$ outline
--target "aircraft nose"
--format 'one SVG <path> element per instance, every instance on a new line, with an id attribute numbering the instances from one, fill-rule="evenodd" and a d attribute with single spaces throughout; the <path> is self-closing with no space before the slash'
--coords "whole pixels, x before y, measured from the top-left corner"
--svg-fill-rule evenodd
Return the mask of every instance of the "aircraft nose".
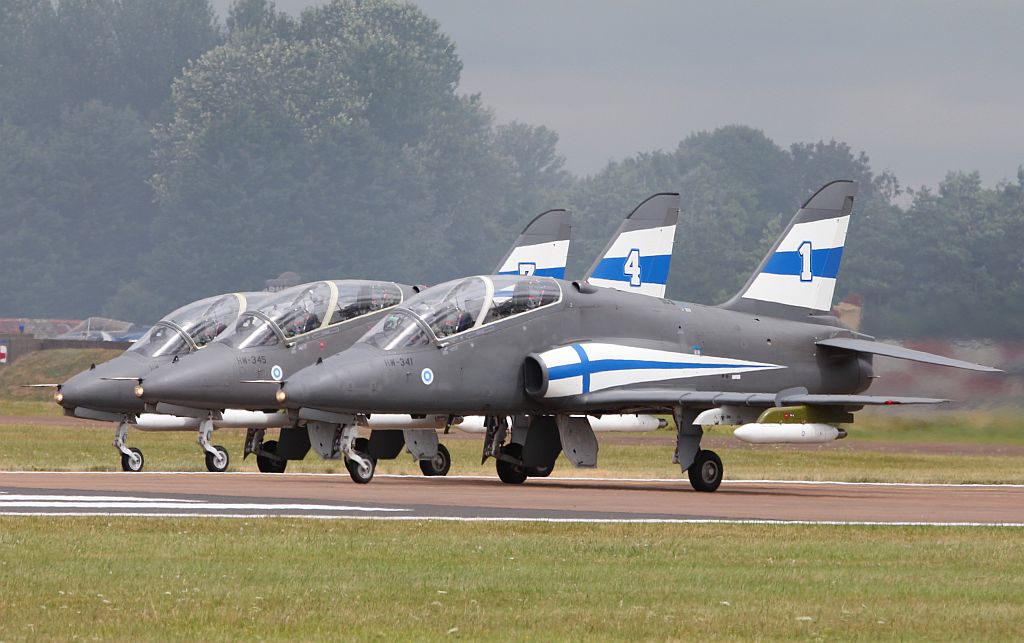
<path id="1" fill-rule="evenodd" d="M 64 383 L 60 388 L 61 406 L 70 410 L 79 407 L 112 412 L 133 412 L 141 409 L 141 403 L 132 393 L 137 382 L 131 377 L 138 375 L 138 369 L 119 369 L 117 364 L 106 364 L 75 375 Z M 121 379 L 103 379 L 105 378 L 123 378 Z"/>
<path id="2" fill-rule="evenodd" d="M 166 403 L 203 408 L 210 403 L 219 408 L 225 401 L 225 391 L 238 380 L 235 364 L 200 353 L 184 358 L 177 363 L 168 364 L 154 371 L 142 384 L 142 398 L 147 404 Z"/>
<path id="3" fill-rule="evenodd" d="M 358 349 L 352 349 L 320 363 L 310 366 L 288 378 L 282 389 L 284 400 L 282 406 L 295 409 L 302 408 L 356 412 L 369 411 L 368 405 L 372 397 L 378 390 L 379 374 L 374 369 L 375 362 L 367 359 Z"/>

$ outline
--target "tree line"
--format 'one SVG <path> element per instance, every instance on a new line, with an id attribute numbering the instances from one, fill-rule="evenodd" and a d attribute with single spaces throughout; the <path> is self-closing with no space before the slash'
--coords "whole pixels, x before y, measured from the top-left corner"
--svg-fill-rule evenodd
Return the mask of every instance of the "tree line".
<path id="1" fill-rule="evenodd" d="M 865 299 L 865 331 L 885 334 L 1021 337 L 1024 218 L 1024 169 L 1014 181 L 986 188 L 975 171 L 951 171 L 936 190 L 906 190 L 890 172 L 873 173 L 867 156 L 838 141 L 778 145 L 755 128 L 731 126 L 691 135 L 670 150 L 637 154 L 583 178 L 566 172 L 553 130 L 523 123 L 498 123 L 480 97 L 457 91 L 462 65 L 454 42 L 414 5 L 390 0 L 334 0 L 291 17 L 266 0 L 238 0 L 221 24 L 207 0 L 10 0 L 0 10 L 0 316 L 78 317 L 96 314 L 147 322 L 191 299 L 226 291 L 261 289 L 264 280 L 290 269 L 308 278 L 370 277 L 425 284 L 489 270 L 517 232 L 536 213 L 554 207 L 571 207 L 576 217 L 570 273 L 580 275 L 624 215 L 650 192 L 681 191 L 682 213 L 668 294 L 675 298 L 717 304 L 740 287 L 801 201 L 833 178 L 853 178 L 861 184 L 836 297 L 859 292 Z"/>

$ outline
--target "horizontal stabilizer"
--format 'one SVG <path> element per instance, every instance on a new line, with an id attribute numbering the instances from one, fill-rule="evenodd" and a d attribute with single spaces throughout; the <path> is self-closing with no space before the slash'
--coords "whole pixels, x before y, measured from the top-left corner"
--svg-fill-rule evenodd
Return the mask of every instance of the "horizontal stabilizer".
<path id="1" fill-rule="evenodd" d="M 540 214 L 529 223 L 496 268 L 495 274 L 528 276 L 532 275 L 553 277 L 560 279 L 564 278 L 571 235 L 571 212 L 564 209 L 554 209 Z"/>
<path id="2" fill-rule="evenodd" d="M 817 345 L 839 349 L 889 357 L 956 368 L 985 372 L 1002 372 L 1000 369 L 954 359 L 890 344 L 869 340 L 853 338 L 839 337 L 816 342 Z"/>
<path id="3" fill-rule="evenodd" d="M 37 383 L 39 384 L 23 384 L 19 386 L 22 388 L 58 388 L 62 386 L 61 384 Z"/>
<path id="4" fill-rule="evenodd" d="M 854 407 L 877 405 L 906 405 L 939 404 L 950 401 L 945 399 L 864 395 L 812 394 L 799 391 L 776 393 L 745 393 L 714 391 L 684 391 L 666 388 L 649 389 L 607 390 L 581 395 L 577 399 L 588 408 L 667 410 L 677 406 L 704 408 L 726 405 L 760 407 L 804 405 Z"/>

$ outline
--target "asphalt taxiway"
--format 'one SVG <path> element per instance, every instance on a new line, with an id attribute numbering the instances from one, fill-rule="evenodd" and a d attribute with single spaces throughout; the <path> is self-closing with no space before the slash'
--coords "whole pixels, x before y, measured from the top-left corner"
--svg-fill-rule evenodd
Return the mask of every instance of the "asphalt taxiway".
<path id="1" fill-rule="evenodd" d="M 684 480 L 565 478 L 531 479 L 523 485 L 506 485 L 492 477 L 457 477 L 379 476 L 367 485 L 357 485 L 341 474 L 38 472 L 0 472 L 0 515 L 261 516 L 297 516 L 323 518 L 579 521 L 612 522 L 746 522 L 1024 526 L 1024 485 L 940 485 L 770 481 L 726 481 L 717 493 L 695 493 Z"/>

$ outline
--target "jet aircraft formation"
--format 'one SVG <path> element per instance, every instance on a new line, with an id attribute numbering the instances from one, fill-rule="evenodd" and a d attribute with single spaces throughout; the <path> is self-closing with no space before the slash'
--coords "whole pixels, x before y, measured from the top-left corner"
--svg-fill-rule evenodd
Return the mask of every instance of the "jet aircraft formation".
<path id="1" fill-rule="evenodd" d="M 550 474 L 560 453 L 577 467 L 596 467 L 601 430 L 645 430 L 660 426 L 654 414 L 672 414 L 677 434 L 673 458 L 698 492 L 716 490 L 725 470 L 717 453 L 700 447 L 704 425 L 737 425 L 736 438 L 754 443 L 825 442 L 844 437 L 854 412 L 868 405 L 937 404 L 941 399 L 868 395 L 874 355 L 982 371 L 998 370 L 888 344 L 848 329 L 830 311 L 857 188 L 852 181 L 834 181 L 817 190 L 801 207 L 741 290 L 718 307 L 665 299 L 679 208 L 679 194 L 662 192 L 647 199 L 628 216 L 585 276 L 573 282 L 564 279 L 570 224 L 568 211 L 552 210 L 535 218 L 492 274 L 467 277 L 428 288 L 373 281 L 323 281 L 271 295 L 241 293 L 203 300 L 173 312 L 126 354 L 71 378 L 54 396 L 69 415 L 114 421 L 124 470 L 142 469 L 142 453 L 124 444 L 128 428 L 196 431 L 210 471 L 227 468 L 228 453 L 210 442 L 213 430 L 227 425 L 248 427 L 245 454 L 255 453 L 261 471 L 283 471 L 289 459 L 302 459 L 311 448 L 324 458 L 342 459 L 355 482 L 369 483 L 379 461 L 409 451 L 427 475 L 447 474 L 451 459 L 436 432 L 463 425 L 483 432 L 482 459 L 494 458 L 500 480 L 513 484 Z M 263 440 L 267 429 L 280 429 L 278 441 Z"/>

